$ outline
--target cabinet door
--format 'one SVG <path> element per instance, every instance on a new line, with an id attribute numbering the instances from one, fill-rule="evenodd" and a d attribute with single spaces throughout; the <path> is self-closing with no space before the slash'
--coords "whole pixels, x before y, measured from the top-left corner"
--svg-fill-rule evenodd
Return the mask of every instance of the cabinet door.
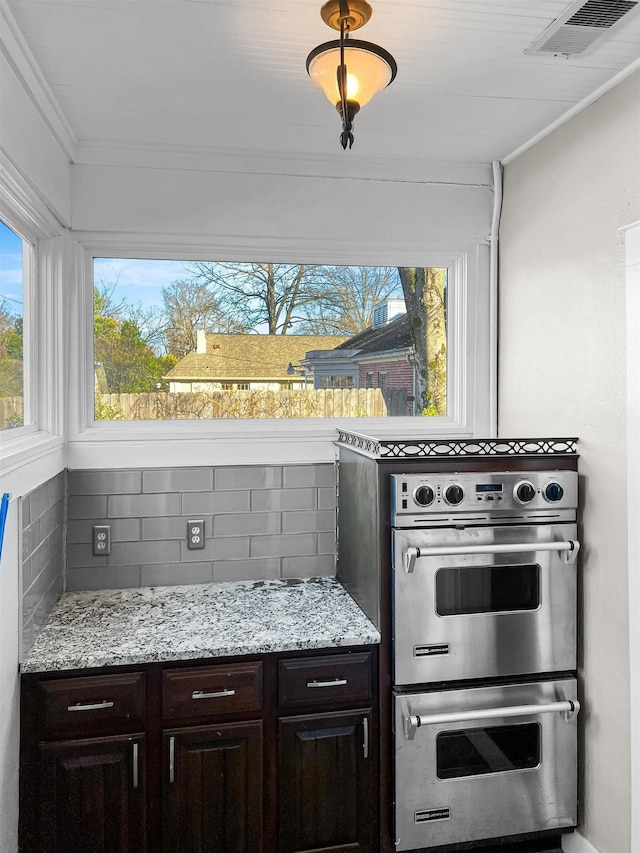
<path id="1" fill-rule="evenodd" d="M 371 710 L 365 710 L 283 718 L 279 724 L 279 853 L 302 853 L 306 851 L 330 851 L 334 853 L 368 853 L 373 850 L 374 830 L 373 786 L 373 759 L 369 742 L 370 736 Z"/>
<path id="2" fill-rule="evenodd" d="M 164 760 L 163 849 L 167 853 L 262 853 L 262 806 L 263 784 L 262 745 L 262 721 L 242 723 L 230 723 L 164 731 Z"/>
<path id="3" fill-rule="evenodd" d="M 39 744 L 40 768 L 39 850 L 48 853 L 140 853 L 146 849 L 144 763 L 144 735 L 133 735 Z"/>

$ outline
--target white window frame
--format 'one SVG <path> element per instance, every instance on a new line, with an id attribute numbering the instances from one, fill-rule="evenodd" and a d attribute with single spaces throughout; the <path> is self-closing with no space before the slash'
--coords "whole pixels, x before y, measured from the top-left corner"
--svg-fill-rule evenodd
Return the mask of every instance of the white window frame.
<path id="1" fill-rule="evenodd" d="M 23 240 L 24 404 L 25 426 L 0 431 L 0 475 L 5 475 L 22 465 L 61 448 L 63 444 L 64 405 L 63 358 L 62 348 L 64 322 L 61 295 L 63 247 L 64 241 L 60 224 L 30 189 L 5 157 L 0 156 L 0 219 Z"/>
<path id="2" fill-rule="evenodd" d="M 79 334 L 71 340 L 70 371 L 68 460 L 71 468 L 182 466 L 200 464 L 273 464 L 333 461 L 337 428 L 385 437 L 490 437 L 489 280 L 489 244 L 470 244 L 451 249 L 396 251 L 390 246 L 373 259 L 355 247 L 325 246 L 310 253 L 300 252 L 300 245 L 270 251 L 261 246 L 234 247 L 172 244 L 118 239 L 99 234 L 81 234 L 77 245 L 83 256 L 71 302 L 71 326 Z M 323 264 L 368 264 L 378 266 L 421 266 L 448 269 L 448 415 L 444 417 L 345 418 L 293 420 L 94 421 L 93 332 L 93 258 L 116 258 L 245 262 L 257 258 L 264 262 Z"/>

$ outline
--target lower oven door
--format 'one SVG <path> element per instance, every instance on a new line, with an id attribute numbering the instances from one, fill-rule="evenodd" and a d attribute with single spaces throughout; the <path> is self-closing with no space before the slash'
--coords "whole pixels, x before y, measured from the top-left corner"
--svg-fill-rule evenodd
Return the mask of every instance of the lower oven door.
<path id="1" fill-rule="evenodd" d="M 577 824 L 577 711 L 576 680 L 570 678 L 534 683 L 394 695 L 395 761 L 395 826 L 396 850 L 402 851 L 572 827 Z"/>
<path id="2" fill-rule="evenodd" d="M 393 530 L 393 638 L 394 684 L 403 685 L 576 670 L 576 525 L 572 523 L 406 530 Z"/>

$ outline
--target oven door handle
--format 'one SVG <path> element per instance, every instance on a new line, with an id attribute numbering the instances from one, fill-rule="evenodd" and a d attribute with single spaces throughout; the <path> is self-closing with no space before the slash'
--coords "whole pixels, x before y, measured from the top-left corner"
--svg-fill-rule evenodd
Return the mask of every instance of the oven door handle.
<path id="1" fill-rule="evenodd" d="M 406 700 L 401 702 L 405 735 L 410 741 L 414 737 L 416 730 L 422 726 L 437 725 L 470 721 L 477 721 L 507 717 L 536 716 L 547 713 L 562 713 L 565 720 L 569 721 L 579 713 L 580 703 L 576 700 L 568 700 L 552 702 L 547 704 L 534 704 L 464 711 L 423 716 L 410 714 Z"/>
<path id="2" fill-rule="evenodd" d="M 503 554 L 542 551 L 557 551 L 562 553 L 563 563 L 570 564 L 575 562 L 581 544 L 576 539 L 567 541 L 519 543 L 511 544 L 499 544 L 451 546 L 407 547 L 404 556 L 404 565 L 406 573 L 412 573 L 415 568 L 416 560 L 421 557 L 438 556 L 448 555 L 452 556 L 486 554 Z"/>

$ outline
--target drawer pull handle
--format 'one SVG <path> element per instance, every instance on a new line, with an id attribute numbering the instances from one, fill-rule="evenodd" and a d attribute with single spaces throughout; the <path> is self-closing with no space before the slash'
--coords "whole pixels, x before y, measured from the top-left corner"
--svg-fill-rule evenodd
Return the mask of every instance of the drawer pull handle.
<path id="1" fill-rule="evenodd" d="M 311 681 L 307 682 L 307 688 L 323 688 L 340 686 L 344 686 L 348 683 L 347 679 L 335 679 L 331 681 Z"/>
<path id="2" fill-rule="evenodd" d="M 133 788 L 136 789 L 139 787 L 139 744 L 135 741 L 132 746 L 133 776 Z"/>
<path id="3" fill-rule="evenodd" d="M 67 706 L 67 711 L 71 712 L 76 711 L 86 711 L 106 709 L 114 707 L 114 702 L 106 700 L 98 703 L 88 704 L 77 703 Z"/>
<path id="4" fill-rule="evenodd" d="M 364 716 L 363 719 L 363 758 L 368 760 L 369 754 L 369 722 L 368 717 Z"/>
<path id="5" fill-rule="evenodd" d="M 212 692 L 206 693 L 202 691 L 193 691 L 191 697 L 193 700 L 202 699 L 209 699 L 214 698 L 229 697 L 235 695 L 235 689 L 225 689 L 217 692 Z"/>
<path id="6" fill-rule="evenodd" d="M 175 737 L 169 737 L 169 783 L 175 783 Z"/>

